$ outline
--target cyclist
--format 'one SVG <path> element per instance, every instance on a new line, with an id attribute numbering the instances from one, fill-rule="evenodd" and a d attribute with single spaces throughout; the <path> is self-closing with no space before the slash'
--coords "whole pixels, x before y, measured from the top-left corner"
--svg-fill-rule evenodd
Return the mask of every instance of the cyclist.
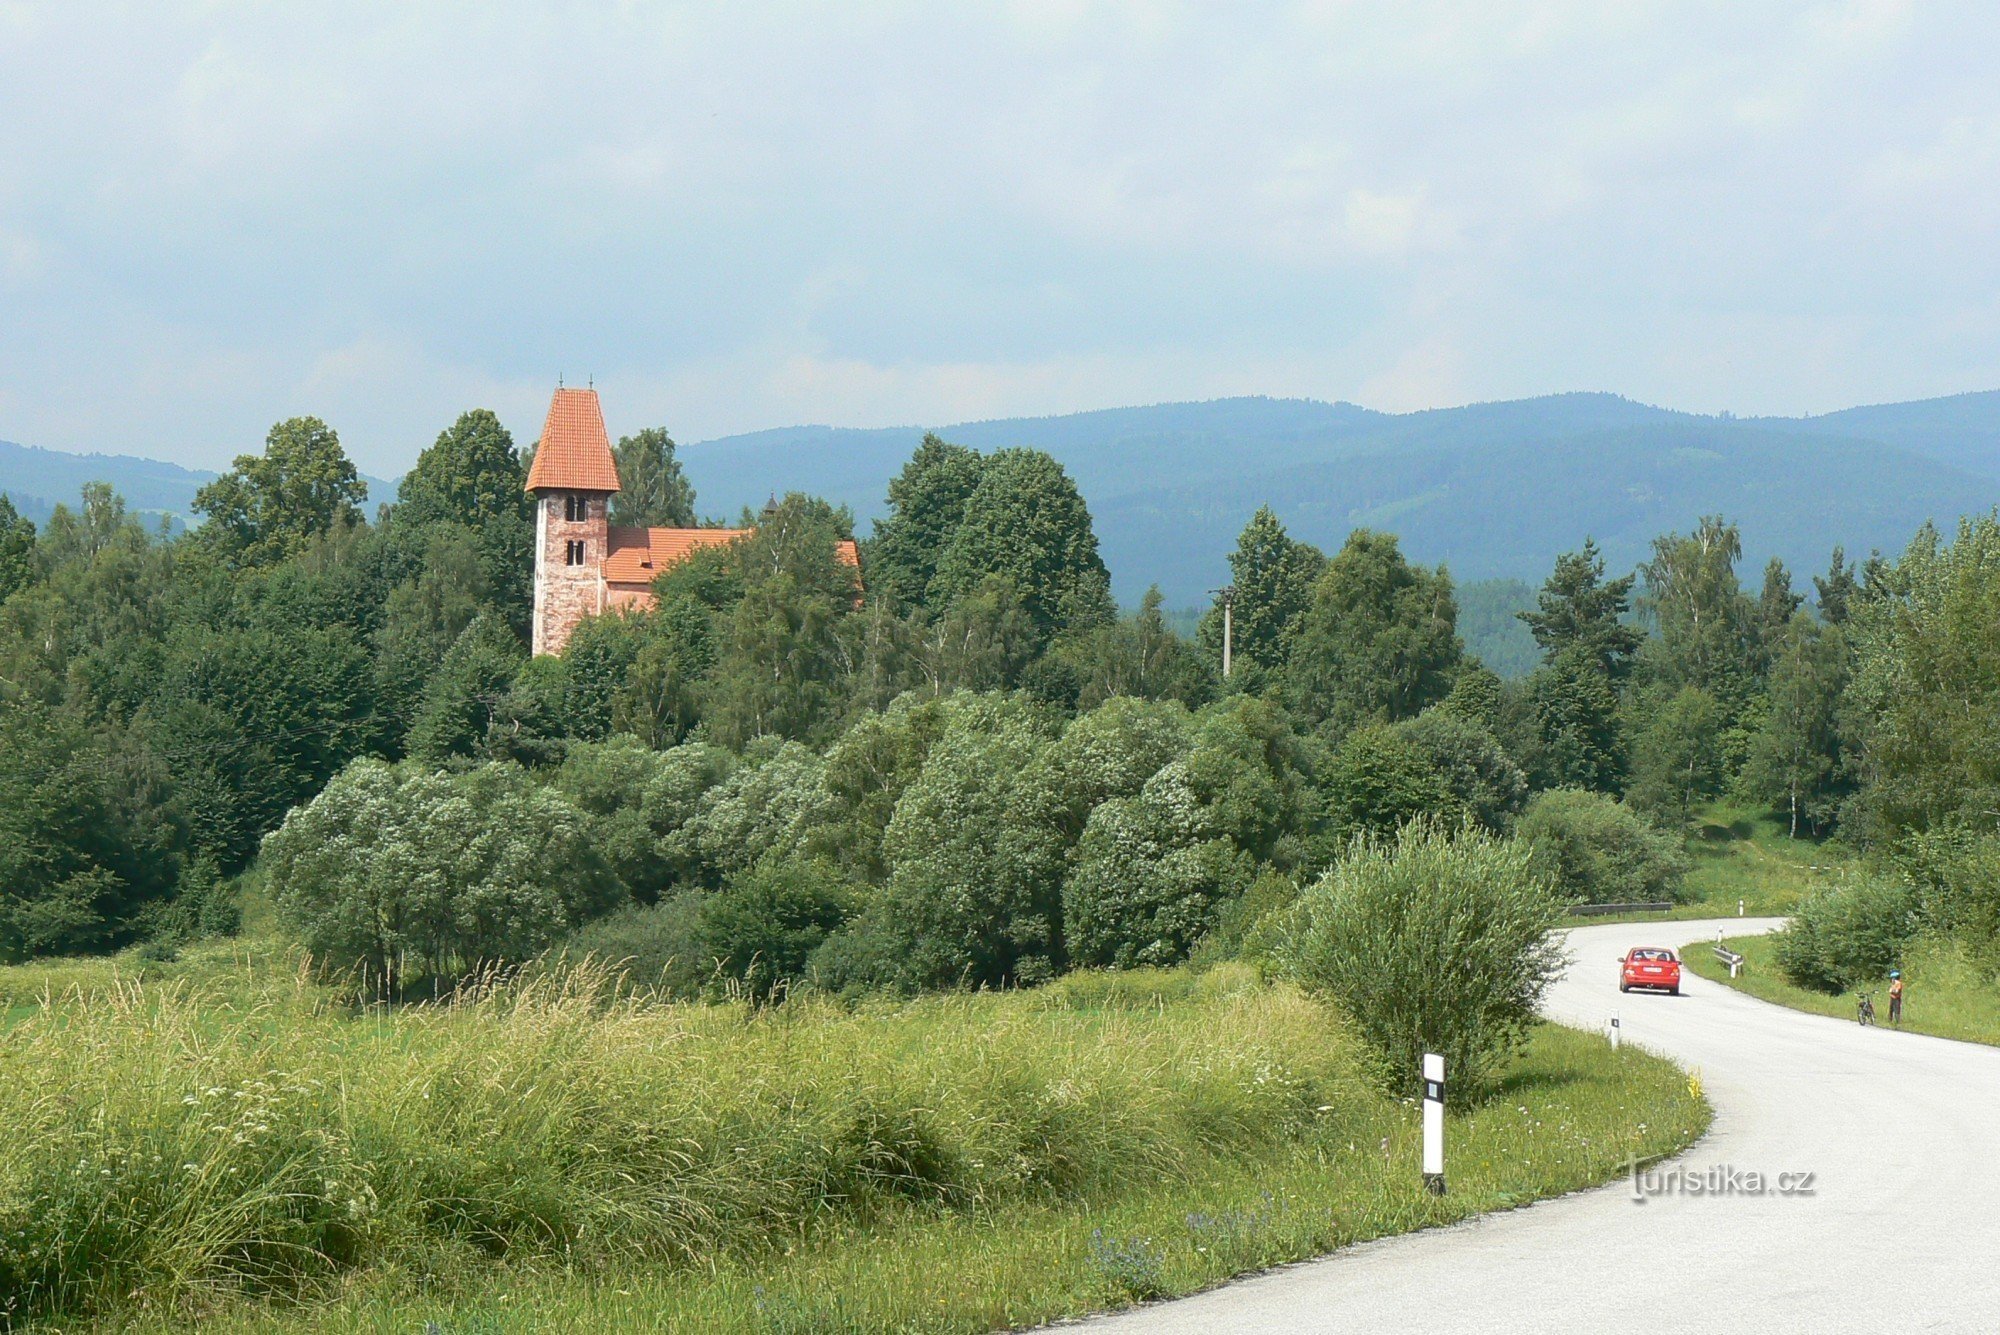
<path id="1" fill-rule="evenodd" d="M 1891 982 L 1888 990 L 1889 1002 L 1889 1019 L 1892 1024 L 1899 1027 L 1902 1017 L 1904 983 L 1900 971 L 1892 970 L 1889 975 Z"/>

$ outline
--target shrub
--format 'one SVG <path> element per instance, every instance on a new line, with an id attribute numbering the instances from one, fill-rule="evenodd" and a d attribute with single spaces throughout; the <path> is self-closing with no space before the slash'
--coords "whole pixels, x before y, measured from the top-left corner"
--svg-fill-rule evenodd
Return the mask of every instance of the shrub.
<path id="1" fill-rule="evenodd" d="M 1348 840 L 1357 835 L 1391 835 L 1406 822 L 1422 817 L 1456 819 L 1469 813 L 1425 748 L 1395 728 L 1380 724 L 1363 726 L 1348 734 L 1327 766 L 1321 783 L 1331 837 Z"/>
<path id="2" fill-rule="evenodd" d="M 584 925 L 565 939 L 553 954 L 556 961 L 575 967 L 588 959 L 625 975 L 633 985 L 678 998 L 695 998 L 714 973 L 713 962 L 705 958 L 699 933 L 701 910 L 710 893 L 696 887 L 670 894 L 651 906 L 633 904 Z"/>
<path id="3" fill-rule="evenodd" d="M 1488 829 L 1503 833 L 1520 813 L 1528 797 L 1527 779 L 1486 724 L 1460 711 L 1475 707 L 1471 702 L 1448 701 L 1394 727 L 1396 732 L 1416 745 L 1426 756 L 1459 807 Z M 1476 675 L 1470 673 L 1461 675 L 1461 682 Z"/>
<path id="4" fill-rule="evenodd" d="M 1554 882 L 1562 893 L 1581 902 L 1597 904 L 1648 902 L 1681 899 L 1689 863 L 1679 841 L 1627 806 L 1603 794 L 1579 789 L 1556 789 L 1536 795 L 1517 824 L 1517 836 L 1533 850 L 1535 869 Z"/>
<path id="5" fill-rule="evenodd" d="M 1836 994 L 1863 983 L 1878 980 L 1899 965 L 1903 952 L 1921 928 L 1915 891 L 1908 884 L 1872 875 L 1819 889 L 1808 895 L 1775 940 L 1775 957 L 1783 973 L 1797 985 Z"/>
<path id="6" fill-rule="evenodd" d="M 856 912 L 857 895 L 830 863 L 815 861 L 771 861 L 734 878 L 722 891 L 703 900 L 695 933 L 704 959 L 715 961 L 715 983 L 728 990 L 740 986 L 750 999 L 764 1002 L 804 975 L 812 952 Z"/>
<path id="7" fill-rule="evenodd" d="M 1076 964 L 1125 967 L 1176 964 L 1213 928 L 1220 906 L 1240 896 L 1256 874 L 1256 861 L 1227 839 L 1214 837 L 1213 812 L 1203 807 L 1190 786 L 1187 763 L 1176 761 L 1155 774 L 1136 798 L 1112 798 L 1095 809 L 1074 852 L 1074 865 L 1064 887 L 1065 937 L 1071 960 Z"/>
<path id="8" fill-rule="evenodd" d="M 368 759 L 349 766 L 311 803 L 294 810 L 263 846 L 279 913 L 324 966 L 361 969 L 393 992 L 413 966 L 433 978 L 447 978 L 483 964 L 523 961 L 618 902 L 624 891 L 594 845 L 589 817 L 511 763 L 497 763 L 459 774 L 429 773 L 412 763 L 395 766 Z"/>
<path id="9" fill-rule="evenodd" d="M 1393 1088 L 1407 1088 L 1417 1080 L 1423 1053 L 1442 1054 L 1449 1080 L 1460 1089 L 1479 1090 L 1524 1038 L 1543 992 L 1560 968 L 1561 954 L 1550 933 L 1560 917 L 1560 901 L 1525 845 L 1469 828 L 1454 833 L 1433 822 L 1407 825 L 1392 842 L 1358 842 L 1293 908 L 1272 950 L 1279 967 L 1309 991 L 1335 999 L 1376 1054 L 1382 1079 Z"/>

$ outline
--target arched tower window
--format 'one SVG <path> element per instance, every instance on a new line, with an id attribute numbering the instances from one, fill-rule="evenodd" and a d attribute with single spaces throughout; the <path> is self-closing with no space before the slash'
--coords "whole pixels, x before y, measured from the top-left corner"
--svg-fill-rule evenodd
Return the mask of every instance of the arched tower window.
<path id="1" fill-rule="evenodd" d="M 565 497 L 565 519 L 569 522 L 586 522 L 589 518 L 589 505 L 587 496 L 571 493 Z"/>

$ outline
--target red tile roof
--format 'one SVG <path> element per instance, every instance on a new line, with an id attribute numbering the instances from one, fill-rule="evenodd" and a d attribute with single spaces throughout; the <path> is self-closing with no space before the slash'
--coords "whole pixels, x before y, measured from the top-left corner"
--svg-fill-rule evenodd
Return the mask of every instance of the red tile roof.
<path id="1" fill-rule="evenodd" d="M 601 572 L 606 584 L 630 584 L 649 585 L 662 572 L 685 559 L 698 549 L 730 542 L 755 532 L 752 528 L 612 528 L 609 535 L 609 551 Z M 859 569 L 857 544 L 850 539 L 836 542 L 836 558 L 845 564 Z"/>
<path id="2" fill-rule="evenodd" d="M 559 388 L 554 395 L 525 485 L 527 491 L 554 489 L 611 493 L 621 489 L 598 398 L 594 389 Z"/>
<path id="3" fill-rule="evenodd" d="M 609 551 L 602 568 L 604 581 L 614 584 L 649 584 L 663 571 L 685 559 L 698 549 L 728 543 L 754 531 L 742 528 L 612 528 L 610 532 Z"/>

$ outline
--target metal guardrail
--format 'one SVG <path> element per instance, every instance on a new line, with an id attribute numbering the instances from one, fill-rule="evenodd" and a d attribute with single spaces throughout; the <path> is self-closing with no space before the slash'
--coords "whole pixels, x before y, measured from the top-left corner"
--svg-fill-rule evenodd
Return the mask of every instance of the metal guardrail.
<path id="1" fill-rule="evenodd" d="M 1611 904 L 1572 904 L 1566 911 L 1573 916 L 1599 916 L 1629 913 L 1663 913 L 1675 907 L 1673 901 L 1658 901 Z"/>
<path id="2" fill-rule="evenodd" d="M 1714 956 L 1728 967 L 1731 979 L 1738 977 L 1746 956 L 1733 951 L 1718 943 L 1713 948 Z"/>

